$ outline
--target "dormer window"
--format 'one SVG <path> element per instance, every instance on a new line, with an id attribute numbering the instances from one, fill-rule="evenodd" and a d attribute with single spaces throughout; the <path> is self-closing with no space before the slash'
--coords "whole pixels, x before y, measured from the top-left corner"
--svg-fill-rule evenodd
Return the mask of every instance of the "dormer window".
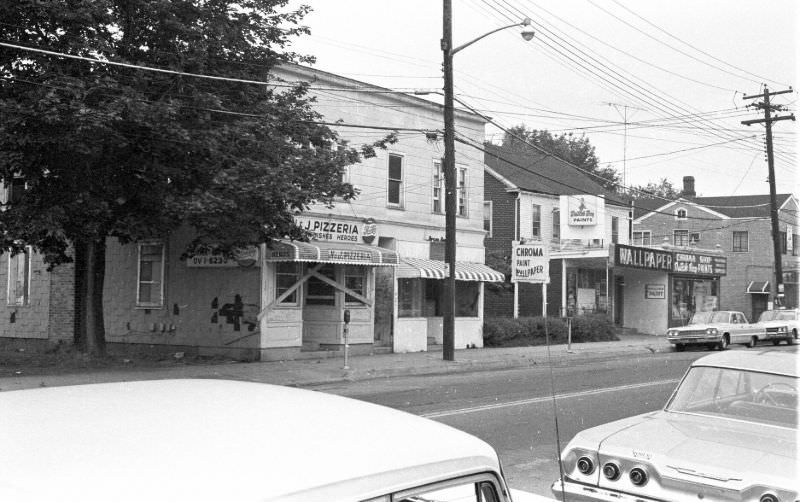
<path id="1" fill-rule="evenodd" d="M 675 219 L 678 220 L 686 220 L 687 218 L 687 210 L 684 208 L 680 208 L 676 210 L 675 211 Z"/>

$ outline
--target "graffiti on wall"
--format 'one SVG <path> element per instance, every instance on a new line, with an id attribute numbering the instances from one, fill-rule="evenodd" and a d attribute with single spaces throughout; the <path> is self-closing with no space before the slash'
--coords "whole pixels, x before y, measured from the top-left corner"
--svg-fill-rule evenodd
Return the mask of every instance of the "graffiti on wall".
<path id="1" fill-rule="evenodd" d="M 218 298 L 214 298 L 211 304 L 211 308 L 215 310 L 211 318 L 211 323 L 219 323 L 223 319 L 226 324 L 232 325 L 234 331 L 241 331 L 242 325 L 246 326 L 247 331 L 253 332 L 258 325 L 258 317 L 259 307 L 255 304 L 244 303 L 241 295 L 235 294 L 232 303 L 225 303 L 220 306 Z"/>

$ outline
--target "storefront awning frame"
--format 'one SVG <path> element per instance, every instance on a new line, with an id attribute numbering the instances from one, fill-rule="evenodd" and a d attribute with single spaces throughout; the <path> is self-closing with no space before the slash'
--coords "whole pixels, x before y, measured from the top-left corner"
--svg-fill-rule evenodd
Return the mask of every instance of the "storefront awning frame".
<path id="1" fill-rule="evenodd" d="M 441 280 L 445 279 L 448 275 L 447 265 L 444 261 L 416 258 L 404 258 L 400 258 L 400 263 L 396 270 L 397 278 L 419 278 Z M 489 282 L 505 282 L 505 275 L 492 269 L 484 264 L 468 262 L 456 262 L 455 271 L 455 279 L 462 281 Z"/>
<path id="2" fill-rule="evenodd" d="M 358 243 L 322 241 L 302 241 L 276 240 L 264 247 L 264 262 L 309 262 L 351 265 L 382 266 L 396 266 L 400 262 L 397 252 L 389 249 Z"/>

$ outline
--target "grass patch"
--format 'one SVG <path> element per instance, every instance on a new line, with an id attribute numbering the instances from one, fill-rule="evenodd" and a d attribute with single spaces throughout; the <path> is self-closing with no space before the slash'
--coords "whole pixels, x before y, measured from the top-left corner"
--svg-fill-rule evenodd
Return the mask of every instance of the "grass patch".
<path id="1" fill-rule="evenodd" d="M 566 344 L 568 337 L 568 327 L 566 319 L 551 317 L 522 317 L 517 319 L 509 318 L 485 318 L 483 329 L 484 347 L 511 347 L 545 345 L 549 334 L 550 344 Z M 577 316 L 572 319 L 571 339 L 573 343 L 610 341 L 619 341 L 613 323 L 603 314 Z"/>

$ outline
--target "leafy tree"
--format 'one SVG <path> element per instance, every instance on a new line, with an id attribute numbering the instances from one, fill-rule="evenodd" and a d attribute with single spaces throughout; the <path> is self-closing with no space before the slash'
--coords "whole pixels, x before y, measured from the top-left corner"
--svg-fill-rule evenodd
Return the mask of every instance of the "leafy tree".
<path id="1" fill-rule="evenodd" d="M 505 133 L 502 142 L 502 147 L 516 152 L 535 151 L 544 151 L 570 163 L 584 170 L 590 171 L 599 177 L 598 181 L 606 188 L 612 191 L 616 191 L 621 177 L 612 166 L 602 167 L 595 153 L 595 147 L 591 145 L 588 138 L 584 135 L 577 137 L 571 133 L 563 134 L 556 136 L 546 130 L 527 129 L 523 124 L 511 128 Z"/>
<path id="2" fill-rule="evenodd" d="M 657 198 L 668 199 L 676 199 L 681 196 L 682 192 L 676 188 L 668 179 L 662 178 L 658 183 L 650 182 L 643 186 L 631 187 L 630 194 L 633 199 Z"/>
<path id="3" fill-rule="evenodd" d="M 331 203 L 335 198 L 352 199 L 358 192 L 342 180 L 343 168 L 375 153 L 372 148 L 331 148 L 339 137 L 321 122 L 304 84 L 275 88 L 241 81 L 267 81 L 270 68 L 278 64 L 312 62 L 311 58 L 287 51 L 291 38 L 309 31 L 297 24 L 310 9 L 285 10 L 287 0 L 76 0 L 43 2 L 33 0 L 0 3 L 0 42 L 76 56 L 82 59 L 0 45 L 0 182 L 22 181 L 26 189 L 0 212 L 0 251 L 17 253 L 30 244 L 51 267 L 75 260 L 78 297 L 76 345 L 92 355 L 105 353 L 102 301 L 106 238 L 115 237 L 123 244 L 167 235 L 183 224 L 191 225 L 198 236 L 191 249 L 209 245 L 223 253 L 285 235 L 302 238 L 304 233 L 293 225 L 293 213 L 315 203 Z M 220 76 L 240 81 L 201 78 L 186 73 Z M 140 66 L 169 70 L 183 74 L 143 70 Z M 98 63 L 89 59 L 126 63 L 131 66 Z"/>

